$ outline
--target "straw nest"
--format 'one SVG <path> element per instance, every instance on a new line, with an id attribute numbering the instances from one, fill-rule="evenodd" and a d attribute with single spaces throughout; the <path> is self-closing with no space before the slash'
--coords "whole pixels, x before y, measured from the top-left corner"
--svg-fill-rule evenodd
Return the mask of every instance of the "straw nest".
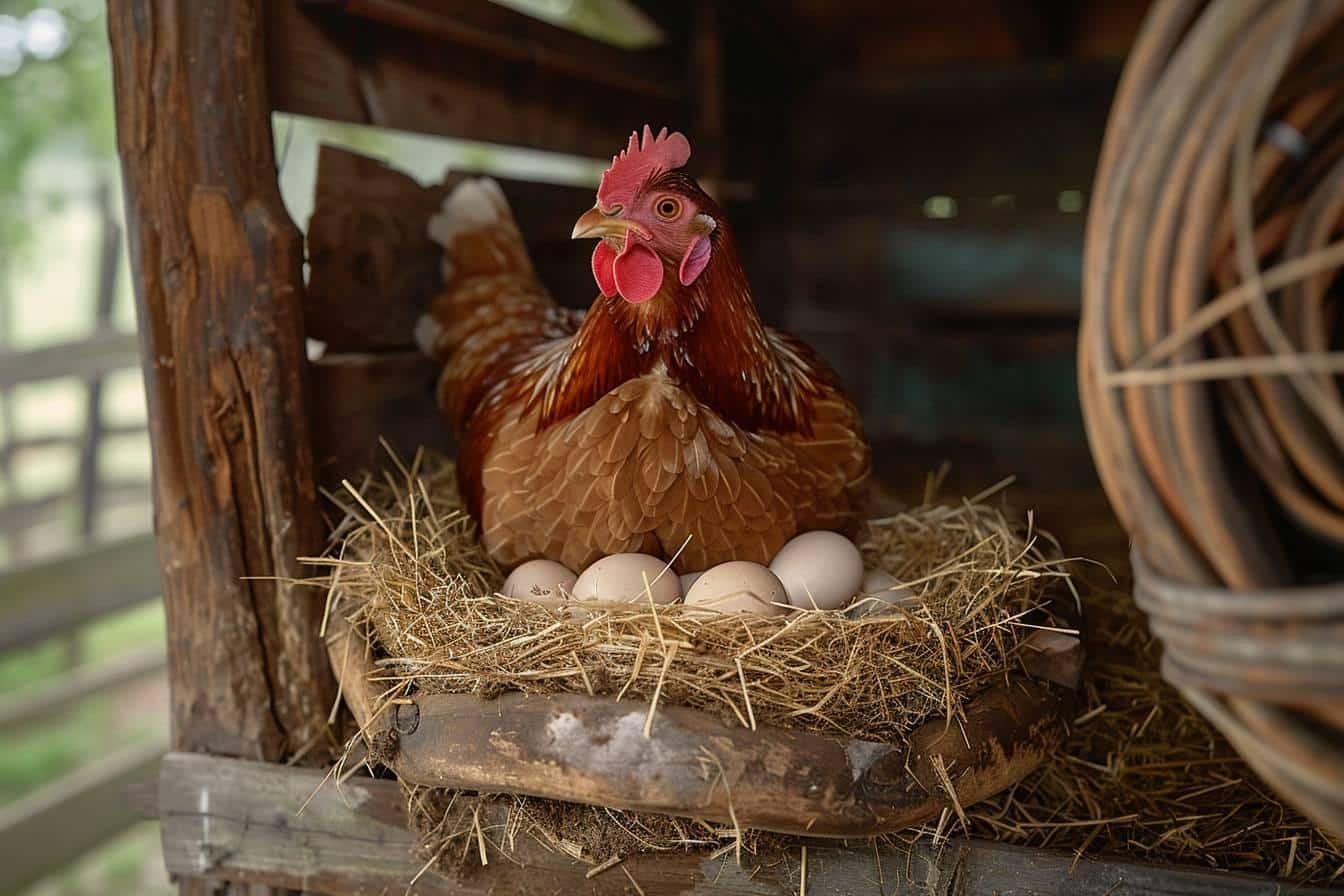
<path id="1" fill-rule="evenodd" d="M 807 610 L 780 617 L 710 613 L 681 605 L 578 603 L 559 608 L 498 595 L 505 575 L 480 548 L 474 525 L 461 506 L 450 461 L 424 455 L 379 477 L 370 477 L 335 498 L 346 512 L 325 559 L 332 611 L 351 621 L 374 645 L 384 704 L 410 693 L 468 693 L 490 698 L 511 690 L 528 694 L 581 693 L 649 703 L 651 722 L 659 706 L 680 705 L 715 713 L 731 726 L 781 725 L 839 736 L 899 744 L 909 731 L 933 717 L 959 718 L 968 699 L 1019 667 L 1021 645 L 1036 628 L 1068 625 L 1052 615 L 1051 600 L 1071 587 L 1054 541 L 1026 520 L 1016 525 L 986 501 L 998 488 L 953 506 L 926 506 L 870 523 L 860 543 L 867 565 L 891 573 L 915 598 L 883 613 L 853 619 L 843 611 Z M 501 847 L 519 831 L 577 856 L 589 845 L 634 850 L 697 847 L 731 841 L 738 850 L 754 836 L 700 822 L 509 797 L 511 824 L 490 839 Z M 482 807 L 500 799 L 408 787 L 411 815 L 434 854 L 464 837 L 483 848 Z"/>
<path id="2" fill-rule="evenodd" d="M 1344 853 L 1337 842 L 1274 798 L 1220 736 L 1160 678 L 1159 649 L 1125 590 L 1095 576 L 1080 591 L 1090 662 L 1081 706 L 1060 755 L 1005 793 L 908 833 L 902 840 L 934 840 L 963 835 L 1092 855 L 1127 856 L 1273 874 L 1300 882 L 1321 883 L 1344 877 Z M 507 688 L 544 692 L 595 688 L 647 692 L 662 663 L 678 626 L 638 634 L 637 617 L 652 625 L 655 617 L 641 609 L 602 607 L 584 624 L 536 606 L 489 597 L 503 575 L 481 552 L 458 503 L 450 464 L 432 457 L 350 488 L 325 579 L 335 610 L 364 625 L 382 654 L 386 700 L 415 687 L 491 694 Z M 752 714 L 828 731 L 853 723 L 855 733 L 898 732 L 964 698 L 995 662 L 1004 670 L 1051 582 L 1063 580 L 1053 544 L 1026 524 L 1014 528 L 999 511 L 975 500 L 948 507 L 925 507 L 875 523 L 864 548 L 868 558 L 911 585 L 923 601 L 905 615 L 845 623 L 835 614 L 801 613 L 771 628 L 806 626 L 820 645 L 850 631 L 851 647 L 837 668 L 869 671 L 869 685 L 890 695 L 876 721 L 848 716 L 838 708 L 862 706 L 859 683 L 832 674 L 825 692 L 764 687 L 750 689 Z M 498 854 L 509 855 L 521 835 L 601 870 L 611 857 L 649 850 L 706 849 L 728 861 L 750 861 L 751 854 L 788 839 L 685 819 L 601 809 L 513 795 L 485 795 L 407 786 L 408 814 L 419 832 L 427 865 L 463 872 Z M 658 699 L 669 703 L 675 693 L 722 701 L 720 712 L 739 722 L 746 703 L 740 690 L 669 685 L 696 654 L 678 648 Z M 769 643 L 744 658 L 743 675 L 768 675 L 783 653 L 803 671 L 822 662 L 803 639 Z M 527 657 L 520 645 L 559 621 L 547 638 L 567 638 L 566 659 Z M 608 632 L 626 631 L 646 646 L 638 676 L 629 653 L 603 646 Z M 859 649 L 885 625 L 884 645 L 900 644 L 877 670 L 875 654 Z M 894 631 L 913 632 L 912 619 L 924 627 L 911 642 L 900 642 Z M 675 607 L 659 607 L 659 625 L 679 616 Z M 490 633 L 460 630 L 484 621 L 496 626 Z M 504 667 L 535 673 L 511 680 Z M 966 616 L 979 622 L 958 622 L 957 600 Z M 453 594 L 467 598 L 462 608 L 450 605 Z M 738 619 L 746 632 L 760 623 Z M 802 687 L 820 688 L 805 674 Z M 466 649 L 450 657 L 452 643 Z"/>
<path id="3" fill-rule="evenodd" d="M 1056 625 L 1046 610 L 1052 585 L 1069 580 L 1048 537 L 1011 523 L 983 500 L 915 510 L 872 522 L 860 545 L 868 566 L 887 570 L 917 598 L 886 613 L 853 620 L 844 611 L 802 610 L 785 617 L 711 613 L 679 604 L 572 602 L 562 609 L 496 594 L 505 576 L 480 547 L 474 524 L 461 508 L 451 462 L 432 456 L 399 473 L 351 487 L 347 519 L 337 528 L 337 556 L 331 560 L 333 592 L 351 600 L 343 612 L 377 644 L 387 692 L 470 693 L 489 699 L 509 690 L 533 695 L 571 692 L 685 706 L 717 713 L 730 725 L 774 724 L 866 740 L 893 742 L 935 714 L 955 718 L 966 699 L 1016 665 L 1015 655 L 1023 639 L 1040 625 Z"/>

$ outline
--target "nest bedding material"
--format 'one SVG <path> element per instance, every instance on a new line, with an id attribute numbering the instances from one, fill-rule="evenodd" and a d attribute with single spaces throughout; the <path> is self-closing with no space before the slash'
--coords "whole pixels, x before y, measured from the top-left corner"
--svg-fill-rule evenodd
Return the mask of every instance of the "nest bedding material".
<path id="1" fill-rule="evenodd" d="M 1084 698 L 1061 754 L 1006 793 L 966 809 L 965 825 L 952 813 L 904 838 L 937 840 L 960 834 L 1029 846 L 1271 874 L 1302 883 L 1324 883 L 1344 877 L 1342 845 L 1278 802 L 1211 727 L 1160 679 L 1158 648 L 1124 588 L 1091 580 L 1080 592 L 1090 658 Z M 378 479 L 367 479 L 339 502 L 350 511 L 338 528 L 327 584 L 340 602 L 334 608 L 374 632 L 378 644 L 403 644 L 402 656 L 383 659 L 389 698 L 412 686 L 493 694 L 511 685 L 479 655 L 417 678 L 416 655 L 445 656 L 450 642 L 415 624 L 451 594 L 488 595 L 504 578 L 474 542 L 474 530 L 458 505 L 451 465 L 433 457 Z M 507 855 L 519 833 L 596 867 L 611 856 L 642 850 L 715 849 L 728 860 L 783 838 L 687 820 L 602 809 L 510 795 L 481 795 L 407 786 L 409 815 L 420 834 L 425 859 L 459 872 L 498 852 Z M 888 557 L 886 568 L 927 598 L 962 582 L 983 602 L 1005 583 L 1003 566 L 972 564 L 969 549 L 992 532 L 1013 533 L 997 512 L 974 501 L 951 507 L 921 509 L 876 526 L 864 551 L 871 565 L 879 555 Z M 1042 562 L 1047 551 L 1017 534 L 999 557 L 1033 556 L 1015 588 L 1031 588 L 999 610 L 1004 621 L 1035 604 L 1059 566 Z M 951 690 L 926 671 L 914 676 L 915 692 L 872 727 L 889 730 L 918 721 L 920 711 L 943 713 Z M 516 686 L 548 692 L 614 686 L 609 673 L 590 674 L 586 686 L 571 657 L 569 666 L 556 662 Z M 970 651 L 972 666 L 985 663 L 988 650 L 1005 650 L 1030 629 L 1011 621 L 991 629 L 1000 639 L 980 648 L 948 645 L 950 658 Z M 839 713 L 816 711 L 796 716 L 794 723 L 834 731 Z M 526 605 L 519 625 L 557 622 L 545 607 Z M 721 692 L 726 717 L 740 722 L 740 691 Z M 930 556 L 948 543 L 941 528 L 959 529 L 960 550 Z M 753 696 L 753 712 L 788 712 L 777 704 Z M 585 623 L 589 632 L 611 623 L 600 615 Z M 398 610 L 376 627 L 378 606 Z"/>
<path id="2" fill-rule="evenodd" d="M 772 724 L 891 744 L 932 716 L 956 718 L 965 700 L 1016 667 L 1021 642 L 1038 626 L 1060 624 L 1046 613 L 1053 585 L 1068 580 L 1047 537 L 1011 526 L 1002 514 L 983 502 L 924 508 L 873 522 L 861 545 L 867 564 L 895 575 L 919 600 L 901 609 L 855 621 L 840 611 L 800 611 L 785 617 L 709 613 L 679 604 L 573 604 L 579 613 L 495 594 L 505 578 L 485 553 L 457 498 L 451 462 L 429 457 L 409 470 L 350 489 L 357 501 L 337 533 L 341 556 L 333 570 L 334 591 L 354 601 L 343 612 L 378 645 L 388 693 L 412 688 L 429 693 L 469 693 L 488 698 L 510 690 L 531 694 L 570 692 L 692 707 L 718 714 L 730 725 Z"/>
<path id="3" fill-rule="evenodd" d="M 951 507 L 926 507 L 873 522 L 861 544 L 867 566 L 891 573 L 914 597 L 886 612 L 852 620 L 844 611 L 804 610 L 782 617 L 712 613 L 678 604 L 574 604 L 563 609 L 497 595 L 504 574 L 485 554 L 457 495 L 453 465 L 440 457 L 424 457 L 352 487 L 338 501 L 348 513 L 335 532 L 327 580 L 333 611 L 352 622 L 374 648 L 383 704 L 412 693 L 468 693 L 490 698 L 512 690 L 527 694 L 584 693 L 650 704 L 650 724 L 659 706 L 682 705 L 719 715 L 725 725 L 796 727 L 835 736 L 902 744 L 907 733 L 935 716 L 959 721 L 968 699 L 1019 668 L 1023 642 L 1040 626 L 1064 626 L 1047 608 L 1068 578 L 1052 539 L 1026 526 L 1012 526 L 999 511 L 976 499 Z M 521 796 L 479 794 L 406 786 L 409 813 L 426 853 L 448 871 L 487 856 L 486 842 L 507 856 L 518 833 L 586 861 L 649 850 L 727 848 L 739 854 L 784 838 L 696 820 L 590 807 Z"/>

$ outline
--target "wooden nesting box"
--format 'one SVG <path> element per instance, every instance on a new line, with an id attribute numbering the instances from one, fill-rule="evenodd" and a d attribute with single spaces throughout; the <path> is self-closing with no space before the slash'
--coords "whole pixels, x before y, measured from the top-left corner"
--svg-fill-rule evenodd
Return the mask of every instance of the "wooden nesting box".
<path id="1" fill-rule="evenodd" d="M 319 483 L 370 460 L 382 435 L 404 448 L 445 438 L 432 403 L 433 368 L 410 349 L 410 323 L 435 272 L 424 264 L 423 207 L 403 207 L 396 176 L 353 155 L 329 154 L 323 162 L 343 189 L 318 201 L 332 213 L 305 243 L 279 199 L 271 112 L 279 111 L 592 157 L 608 158 L 638 124 L 671 125 L 693 135 L 695 173 L 713 182 L 737 228 L 762 312 L 820 347 L 858 396 L 877 438 L 931 428 L 958 438 L 969 428 L 1010 446 L 984 419 L 957 422 L 943 406 L 1019 404 L 1012 433 L 1072 425 L 1040 388 L 981 396 L 1013 361 L 1024 380 L 1072 364 L 1076 285 L 1057 263 L 1082 236 L 1075 204 L 1091 173 L 1119 61 L 1145 4 L 784 2 L 642 4 L 664 37 L 650 49 L 622 50 L 481 0 L 109 0 L 117 110 L 155 460 L 156 514 L 168 622 L 174 753 L 165 763 L 160 796 L 167 862 L 189 892 L 207 892 L 206 878 L 341 894 L 401 891 L 417 869 L 392 783 L 371 780 L 320 793 L 300 818 L 292 813 L 321 776 L 297 766 L 330 755 L 326 724 L 338 694 L 318 631 L 322 602 L 291 582 L 309 573 L 296 559 L 323 549 Z M 939 853 L 922 848 L 888 857 L 891 883 L 957 881 L 962 893 L 992 892 L 1009 866 L 1049 893 L 1115 879 L 1116 865 L 1059 858 L 970 843 Z M 592 203 L 590 190 L 522 183 L 505 185 L 544 277 L 564 296 L 590 294 L 584 248 L 567 240 L 574 216 Z M 651 856 L 631 860 L 648 892 L 677 892 L 690 885 L 741 893 L 798 891 L 797 869 L 765 856 L 757 870 L 702 866 L 697 856 Z M 490 867 L 465 880 L 424 879 L 423 892 L 624 890 L 626 877 L 590 881 L 562 856 L 523 850 L 520 866 Z M 1002 261 L 985 279 L 945 282 L 920 264 L 941 245 L 919 241 L 926 228 L 956 219 L 954 237 Z M 810 886 L 857 892 L 882 873 L 882 854 L 839 847 L 813 853 Z M 362 255 L 344 256 L 344 225 L 364 232 Z M 325 342 L 326 354 L 310 362 L 304 338 Z M 1219 877 L 1223 893 L 1254 885 Z M 1056 457 L 1037 452 L 1037 464 L 1062 469 Z M 1162 875 L 1131 867 L 1129 881 Z M 1171 877 L 1200 887 L 1199 872 Z M 908 405 L 927 408 L 912 424 Z"/>

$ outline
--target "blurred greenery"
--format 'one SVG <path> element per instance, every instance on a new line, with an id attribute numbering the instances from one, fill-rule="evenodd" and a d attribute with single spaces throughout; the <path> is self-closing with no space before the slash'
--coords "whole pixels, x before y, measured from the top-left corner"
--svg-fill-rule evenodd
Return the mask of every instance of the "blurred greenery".
<path id="1" fill-rule="evenodd" d="M 108 896 L 112 894 L 133 894 L 137 896 L 169 896 L 179 891 L 169 882 L 158 864 L 159 842 L 159 825 L 155 822 L 143 822 L 83 857 L 62 873 L 31 887 L 23 896 Z"/>
<path id="2" fill-rule="evenodd" d="M 0 79 L 0 213 L 0 246 L 10 258 L 24 249 L 33 233 L 33 212 L 23 197 L 22 182 L 30 164 L 37 155 L 57 149 L 91 158 L 108 159 L 115 153 L 115 135 L 104 0 L 0 0 L 0 14 L 20 18 L 40 8 L 53 9 L 63 15 L 70 39 L 66 49 L 50 61 L 27 57 L 17 71 Z M 56 196 L 37 196 L 37 201 L 59 202 Z"/>
<path id="3" fill-rule="evenodd" d="M 112 700 L 97 698 L 79 703 L 61 715 L 38 726 L 0 733 L 0 804 L 13 800 L 105 753 L 109 743 L 130 743 L 163 729 L 166 717 L 160 713 L 118 713 Z M 156 601 L 102 619 L 76 633 L 81 663 L 93 665 L 136 647 L 164 640 L 165 632 L 162 605 Z M 70 644 L 62 640 L 53 640 L 0 656 L 0 696 L 49 681 L 69 670 Z"/>

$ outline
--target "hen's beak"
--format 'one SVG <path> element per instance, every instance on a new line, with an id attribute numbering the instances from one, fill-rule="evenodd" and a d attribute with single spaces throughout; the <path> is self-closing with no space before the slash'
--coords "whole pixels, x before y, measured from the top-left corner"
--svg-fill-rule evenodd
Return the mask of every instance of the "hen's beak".
<path id="1" fill-rule="evenodd" d="M 633 230 L 637 232 L 643 230 L 636 224 L 619 216 L 619 208 L 610 214 L 604 211 L 599 206 L 595 206 L 580 217 L 574 226 L 571 239 L 592 238 L 602 238 L 612 236 L 623 236 Z"/>

